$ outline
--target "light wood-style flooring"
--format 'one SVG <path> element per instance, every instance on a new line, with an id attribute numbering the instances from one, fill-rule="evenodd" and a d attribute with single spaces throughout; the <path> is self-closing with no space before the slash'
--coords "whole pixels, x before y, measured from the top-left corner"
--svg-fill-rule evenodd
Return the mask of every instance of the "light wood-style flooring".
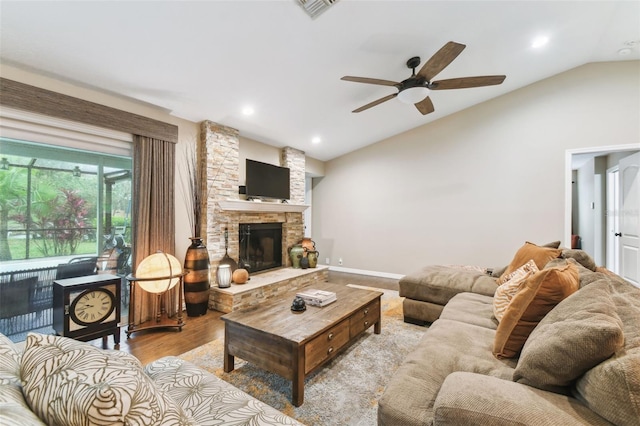
<path id="1" fill-rule="evenodd" d="M 143 365 L 165 356 L 171 355 L 176 356 L 216 339 L 224 339 L 224 322 L 219 318 L 224 314 L 220 312 L 209 310 L 207 314 L 200 317 L 185 317 L 185 325 L 181 331 L 170 329 L 145 330 L 133 333 L 127 340 L 126 332 L 126 325 L 121 328 L 121 341 L 117 349 L 130 353 L 138 358 Z M 354 284 L 394 290 L 398 290 L 398 283 L 396 279 L 383 278 L 329 271 L 329 282 L 340 284 Z M 104 347 L 101 338 L 89 343 L 99 347 Z M 106 348 L 114 349 L 112 337 L 108 338 Z"/>

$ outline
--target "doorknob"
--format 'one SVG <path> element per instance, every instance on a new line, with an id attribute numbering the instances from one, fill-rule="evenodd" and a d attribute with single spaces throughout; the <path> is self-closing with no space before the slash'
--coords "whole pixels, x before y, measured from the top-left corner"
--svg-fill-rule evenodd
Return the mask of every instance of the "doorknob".
<path id="1" fill-rule="evenodd" d="M 622 235 L 621 233 L 614 233 L 614 236 L 619 237 L 623 236 Z"/>

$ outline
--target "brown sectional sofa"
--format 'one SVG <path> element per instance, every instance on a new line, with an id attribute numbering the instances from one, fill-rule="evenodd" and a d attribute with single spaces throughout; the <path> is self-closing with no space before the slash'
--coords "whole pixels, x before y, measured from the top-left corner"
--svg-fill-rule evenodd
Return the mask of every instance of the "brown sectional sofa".
<path id="1" fill-rule="evenodd" d="M 620 277 L 607 272 L 595 272 L 581 265 L 596 266 L 584 260 L 584 253 L 564 252 L 569 259 L 554 259 L 545 268 L 574 264 L 579 273 L 579 289 L 555 306 L 535 327 L 517 357 L 499 359 L 493 354 L 498 322 L 494 316 L 492 294 L 497 286 L 495 278 L 484 272 L 455 267 L 428 267 L 402 281 L 401 290 L 408 301 L 405 319 L 433 322 L 424 336 L 393 376 L 379 401 L 378 425 L 605 425 L 640 426 L 640 290 Z M 427 287 L 418 284 L 428 276 L 431 281 Z M 433 286 L 435 276 L 443 285 Z M 428 292 L 430 301 L 420 300 Z"/>

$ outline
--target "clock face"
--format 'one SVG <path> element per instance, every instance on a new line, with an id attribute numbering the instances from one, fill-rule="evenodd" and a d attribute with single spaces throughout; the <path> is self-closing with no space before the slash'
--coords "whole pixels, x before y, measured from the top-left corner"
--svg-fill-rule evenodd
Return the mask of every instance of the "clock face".
<path id="1" fill-rule="evenodd" d="M 81 292 L 73 301 L 70 306 L 69 313 L 72 321 L 80 325 L 85 326 L 100 324 L 111 315 L 115 308 L 115 298 L 112 292 L 102 288 L 91 289 Z"/>

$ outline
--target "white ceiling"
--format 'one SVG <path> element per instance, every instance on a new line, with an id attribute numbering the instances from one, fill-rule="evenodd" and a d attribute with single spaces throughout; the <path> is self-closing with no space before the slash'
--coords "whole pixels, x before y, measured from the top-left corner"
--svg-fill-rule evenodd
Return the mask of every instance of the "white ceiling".
<path id="1" fill-rule="evenodd" d="M 586 63 L 599 61 L 640 60 L 640 45 L 634 44 L 626 57 L 617 53 L 628 42 L 640 43 L 640 1 L 340 1 L 314 20 L 294 0 L 268 1 L 0 1 L 0 6 L 0 60 L 4 63 L 164 108 L 176 116 L 193 121 L 211 120 L 238 129 L 243 136 L 275 146 L 293 146 L 322 161 L 333 158 Z M 500 86 L 431 92 L 435 112 L 424 117 L 413 107 L 394 99 L 360 113 L 350 113 L 354 109 L 396 91 L 396 88 L 341 81 L 340 76 L 349 75 L 400 81 L 411 75 L 405 63 L 411 56 L 420 56 L 424 62 L 449 40 L 468 45 L 464 52 L 434 79 L 505 73 L 506 81 Z M 548 46 L 537 50 L 530 47 L 533 38 L 540 35 L 549 36 Z M 252 116 L 242 115 L 242 109 L 249 104 L 256 110 Z M 314 136 L 321 137 L 321 143 L 311 143 Z"/>

